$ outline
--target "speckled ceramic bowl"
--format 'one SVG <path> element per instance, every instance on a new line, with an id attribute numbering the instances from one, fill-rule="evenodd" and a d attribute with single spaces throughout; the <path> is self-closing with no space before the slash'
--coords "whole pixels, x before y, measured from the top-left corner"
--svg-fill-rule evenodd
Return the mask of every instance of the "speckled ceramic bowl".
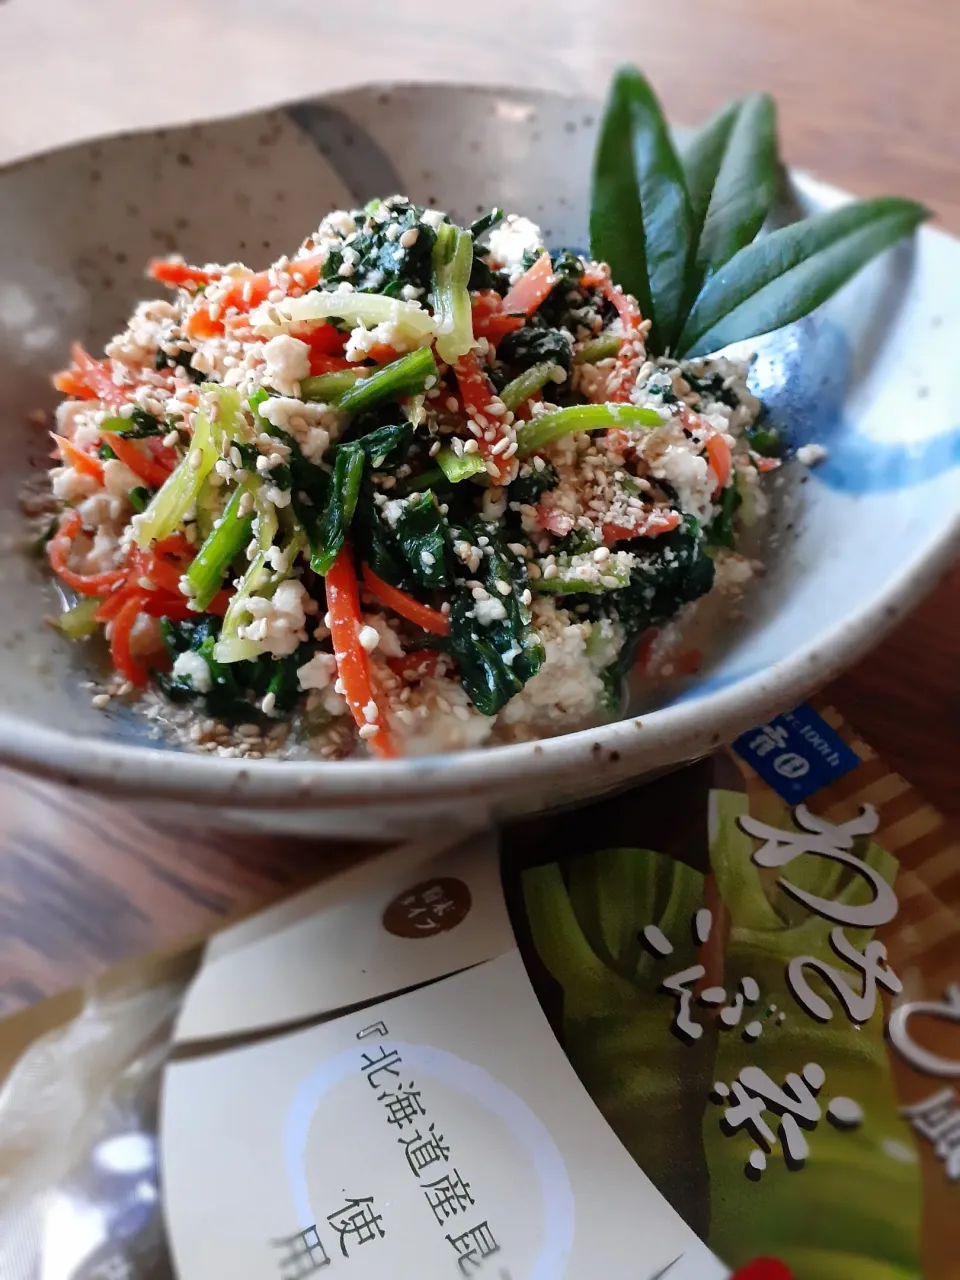
<path id="1" fill-rule="evenodd" d="M 0 760 L 194 821 L 294 833 L 389 837 L 531 811 L 582 799 L 707 751 L 800 699 L 866 650 L 931 585 L 953 556 L 960 531 L 960 441 L 953 372 L 960 339 L 960 244 L 929 229 L 917 241 L 885 256 L 818 315 L 762 343 L 755 380 L 798 444 L 816 439 L 831 456 L 803 485 L 799 465 L 787 467 L 778 499 L 782 535 L 738 632 L 727 638 L 700 679 L 660 709 L 594 730 L 535 744 L 401 762 L 297 763 L 208 758 L 162 748 L 133 714 L 96 712 L 82 688 L 82 657 L 43 626 L 52 592 L 37 567 L 5 555 L 0 605 Z M 588 180 L 597 104 L 558 96 L 440 86 L 370 87 L 246 118 L 78 146 L 0 171 L 0 374 L 6 463 L 0 472 L 2 533 L 18 531 L 17 492 L 30 470 L 47 466 L 48 441 L 26 423 L 29 412 L 54 405 L 48 376 L 64 364 L 72 338 L 98 349 L 148 289 L 141 270 L 148 257 L 176 249 L 196 261 L 242 259 L 257 266 L 294 247 L 325 211 L 399 190 L 468 219 L 495 202 L 540 221 L 549 244 L 585 244 Z M 807 207 L 826 207 L 843 197 L 808 180 L 797 179 L 796 196 Z"/>

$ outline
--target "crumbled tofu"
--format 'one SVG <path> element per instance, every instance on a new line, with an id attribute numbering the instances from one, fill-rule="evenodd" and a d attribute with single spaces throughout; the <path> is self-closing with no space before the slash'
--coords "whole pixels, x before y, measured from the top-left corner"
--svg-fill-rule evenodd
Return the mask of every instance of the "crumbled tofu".
<path id="1" fill-rule="evenodd" d="M 737 596 L 744 590 L 755 574 L 754 564 L 746 557 L 725 549 L 720 549 L 715 556 L 715 589 L 726 595 Z"/>
<path id="2" fill-rule="evenodd" d="M 122 462 L 117 459 L 108 459 L 104 464 L 104 488 L 111 497 L 119 497 L 124 498 L 135 488 L 142 484 L 140 478 L 128 467 Z"/>
<path id="3" fill-rule="evenodd" d="M 86 474 L 79 472 L 68 466 L 54 468 L 51 472 L 51 488 L 55 497 L 66 503 L 74 503 L 95 493 L 100 487 L 96 479 Z"/>
<path id="4" fill-rule="evenodd" d="M 299 644 L 307 639 L 306 616 L 316 611 L 316 606 L 299 579 L 291 579 L 281 583 L 271 599 L 255 597 L 247 602 L 247 609 L 253 616 L 252 622 L 239 626 L 238 633 L 241 638 L 252 640 L 264 651 L 276 657 L 287 656 L 295 651 Z"/>
<path id="5" fill-rule="evenodd" d="M 392 735 L 402 744 L 403 755 L 422 756 L 480 747 L 489 740 L 496 721 L 479 713 L 459 684 L 451 680 L 429 677 L 421 681 L 410 701 L 391 703 L 388 719 Z"/>
<path id="6" fill-rule="evenodd" d="M 307 460 L 316 463 L 321 460 L 332 439 L 340 433 L 340 418 L 336 411 L 326 404 L 307 402 L 288 396 L 269 397 L 260 407 L 260 415 L 274 426 L 285 431 L 295 438 Z"/>
<path id="7" fill-rule="evenodd" d="M 310 660 L 298 669 L 297 673 L 299 685 L 302 690 L 323 690 L 330 686 L 336 677 L 337 665 L 333 655 L 321 652 L 317 652 Z"/>
<path id="8" fill-rule="evenodd" d="M 264 381 L 285 396 L 294 397 L 299 396 L 299 383 L 310 375 L 310 347 L 304 342 L 286 334 L 280 334 L 266 342 L 263 349 L 266 365 L 264 373 Z"/>
<path id="9" fill-rule="evenodd" d="M 500 268 L 507 269 L 512 283 L 524 272 L 522 262 L 525 253 L 535 251 L 543 246 L 543 240 L 540 228 L 530 220 L 522 216 L 510 215 L 489 233 L 488 242 L 490 257 Z"/>
<path id="10" fill-rule="evenodd" d="M 180 653 L 174 663 L 172 673 L 174 677 L 188 680 L 199 694 L 207 694 L 212 688 L 212 679 L 209 665 L 201 655 L 191 650 Z"/>
<path id="11" fill-rule="evenodd" d="M 489 626 L 496 622 L 504 620 L 507 616 L 507 611 L 502 601 L 494 597 L 476 600 L 473 611 L 473 615 L 479 624 Z"/>
<path id="12" fill-rule="evenodd" d="M 404 651 L 397 633 L 384 616 L 374 614 L 367 617 L 367 625 L 376 631 L 378 639 L 377 650 L 385 657 L 391 657 L 398 658 L 403 656 Z"/>
<path id="13" fill-rule="evenodd" d="M 400 354 L 413 350 L 419 345 L 429 345 L 433 335 L 428 332 L 419 336 L 403 324 L 398 311 L 398 320 L 383 321 L 369 330 L 361 323 L 352 330 L 344 353 L 347 360 L 356 361 L 362 360 L 377 346 L 388 347 Z"/>
<path id="14" fill-rule="evenodd" d="M 805 466 L 812 467 L 825 460 L 829 455 L 829 450 L 820 444 L 811 442 L 801 446 L 796 451 L 796 458 Z"/>
<path id="15" fill-rule="evenodd" d="M 537 737 L 584 727 L 600 718 L 604 686 L 588 654 L 587 641 L 591 634 L 590 623 L 576 623 L 567 609 L 559 608 L 551 599 L 537 598 L 533 610 L 533 624 L 541 636 L 545 651 L 545 660 L 539 672 L 529 680 L 524 689 L 506 704 L 499 716 L 500 723 L 518 737 Z"/>

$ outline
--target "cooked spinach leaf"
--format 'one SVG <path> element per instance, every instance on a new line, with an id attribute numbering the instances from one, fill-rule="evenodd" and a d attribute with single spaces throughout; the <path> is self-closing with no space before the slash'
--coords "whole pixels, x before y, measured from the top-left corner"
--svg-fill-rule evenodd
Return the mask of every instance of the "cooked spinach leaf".
<path id="1" fill-rule="evenodd" d="M 354 214 L 359 228 L 349 244 L 334 245 L 323 268 L 321 288 L 336 288 L 344 281 L 340 273 L 348 250 L 352 272 L 348 279 L 357 291 L 378 293 L 397 298 L 405 286 L 421 289 L 425 295 L 430 288 L 432 275 L 431 255 L 437 232 L 421 220 L 425 208 L 396 197 L 378 204 L 366 217 L 361 210 Z M 412 244 L 401 243 L 405 233 L 416 231 L 416 238 Z"/>
<path id="2" fill-rule="evenodd" d="M 468 228 L 475 242 L 503 220 L 504 210 L 498 207 L 494 207 L 488 212 L 475 219 Z"/>
<path id="3" fill-rule="evenodd" d="M 736 545 L 736 536 L 734 518 L 742 502 L 742 497 L 739 490 L 735 484 L 731 484 L 722 494 L 719 505 L 719 511 L 705 532 L 705 540 L 708 545 L 734 550 Z"/>
<path id="4" fill-rule="evenodd" d="M 453 583 L 453 567 L 449 528 L 444 517 L 440 512 L 433 494 L 430 490 L 411 495 L 405 502 L 393 526 L 393 537 L 407 567 L 410 577 L 424 589 L 448 588 Z"/>
<path id="5" fill-rule="evenodd" d="M 559 365 L 569 373 L 572 362 L 572 349 L 569 341 L 559 329 L 526 326 L 506 335 L 499 344 L 497 354 L 499 359 L 512 367 L 523 370 L 542 362 L 551 362 Z"/>
<path id="6" fill-rule="evenodd" d="M 489 601 L 476 601 L 471 589 L 464 584 L 458 586 L 451 603 L 448 650 L 458 663 L 462 686 L 477 709 L 486 715 L 494 715 L 539 671 L 544 659 L 543 645 L 531 628 L 529 611 L 520 600 L 527 582 L 525 562 L 504 547 L 498 526 L 480 522 L 463 532 L 471 542 L 484 547 L 485 552 L 476 578 L 488 592 Z M 504 595 L 498 584 L 510 589 Z"/>
<path id="7" fill-rule="evenodd" d="M 159 372 L 166 368 L 173 368 L 180 367 L 184 369 L 191 380 L 195 383 L 200 384 L 205 380 L 207 375 L 192 366 L 191 361 L 194 353 L 193 349 L 179 351 L 176 356 L 171 357 L 161 349 L 158 349 L 155 359 L 155 367 Z"/>
<path id="8" fill-rule="evenodd" d="M 595 615 L 613 616 L 620 624 L 624 634 L 623 646 L 609 674 L 614 682 L 624 677 L 635 661 L 639 640 L 648 627 L 661 625 L 673 617 L 682 606 L 699 598 L 711 590 L 715 575 L 714 563 L 705 550 L 704 540 L 698 521 L 689 514 L 677 529 L 656 539 L 640 538 L 619 544 L 620 548 L 634 553 L 639 560 L 631 572 L 630 586 L 593 599 L 590 606 Z"/>
<path id="9" fill-rule="evenodd" d="M 558 485 L 559 479 L 555 467 L 544 459 L 540 459 L 542 466 L 540 470 L 531 462 L 522 464 L 519 475 L 508 487 L 508 501 L 529 505 L 536 505 L 543 494 Z"/>
<path id="10" fill-rule="evenodd" d="M 174 702 L 202 700 L 208 715 L 229 724 L 250 722 L 258 718 L 259 708 L 256 704 L 272 691 L 275 698 L 274 713 L 288 714 L 294 710 L 301 695 L 297 674 L 298 668 L 308 661 L 318 647 L 312 642 L 301 644 L 294 653 L 280 658 L 265 653 L 256 659 L 227 664 L 218 663 L 212 653 L 221 628 L 221 619 L 207 616 L 194 621 L 175 622 L 165 618 L 160 623 L 165 645 L 172 662 L 184 652 L 193 651 L 208 665 L 212 688 L 202 694 L 188 677 L 159 672 L 154 675 L 163 692 Z"/>
<path id="11" fill-rule="evenodd" d="M 366 460 L 363 450 L 356 445 L 346 445 L 338 449 L 325 506 L 315 524 L 308 531 L 311 549 L 310 565 L 314 572 L 323 575 L 328 572 L 344 543 L 356 510 Z"/>

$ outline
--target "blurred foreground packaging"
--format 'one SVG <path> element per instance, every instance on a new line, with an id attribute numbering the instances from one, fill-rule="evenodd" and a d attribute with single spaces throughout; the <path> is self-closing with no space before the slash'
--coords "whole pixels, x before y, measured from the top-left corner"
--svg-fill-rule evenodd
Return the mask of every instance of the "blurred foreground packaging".
<path id="1" fill-rule="evenodd" d="M 205 946 L 144 960 L 0 1025 L 0 1274 L 3 1280 L 276 1280 L 486 1276 L 494 1280 L 594 1280 L 596 1276 L 714 1280 L 741 1268 L 757 1280 L 958 1280 L 960 1276 L 960 836 L 826 707 L 802 706 L 741 738 L 731 750 L 608 800 L 474 838 L 454 850 L 408 846 L 218 934 Z"/>

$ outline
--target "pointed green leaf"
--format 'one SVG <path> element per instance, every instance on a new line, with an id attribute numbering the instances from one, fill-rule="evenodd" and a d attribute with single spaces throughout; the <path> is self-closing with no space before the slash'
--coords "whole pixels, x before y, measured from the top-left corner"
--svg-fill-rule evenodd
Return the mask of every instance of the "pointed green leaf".
<path id="1" fill-rule="evenodd" d="M 766 218 L 777 191 L 779 172 L 776 132 L 776 109 L 773 101 L 767 94 L 756 94 L 728 105 L 695 134 L 683 149 L 682 158 L 692 209 L 691 299 L 704 281 L 756 237 Z"/>
<path id="2" fill-rule="evenodd" d="M 713 352 L 731 343 L 764 334 L 805 316 L 834 294 L 871 259 L 914 230 L 930 213 L 915 202 L 889 197 L 856 202 L 778 229 L 743 248 L 704 285 L 692 308 L 677 345 L 678 354 L 697 356 Z"/>
<path id="3" fill-rule="evenodd" d="M 682 169 L 660 106 L 646 79 L 635 68 L 623 67 L 615 75 L 600 132 L 594 167 L 590 227 L 592 256 L 609 264 L 614 280 L 638 299 L 642 312 L 654 322 L 648 345 L 659 352 L 672 345 L 681 324 L 689 246 L 690 208 Z"/>

